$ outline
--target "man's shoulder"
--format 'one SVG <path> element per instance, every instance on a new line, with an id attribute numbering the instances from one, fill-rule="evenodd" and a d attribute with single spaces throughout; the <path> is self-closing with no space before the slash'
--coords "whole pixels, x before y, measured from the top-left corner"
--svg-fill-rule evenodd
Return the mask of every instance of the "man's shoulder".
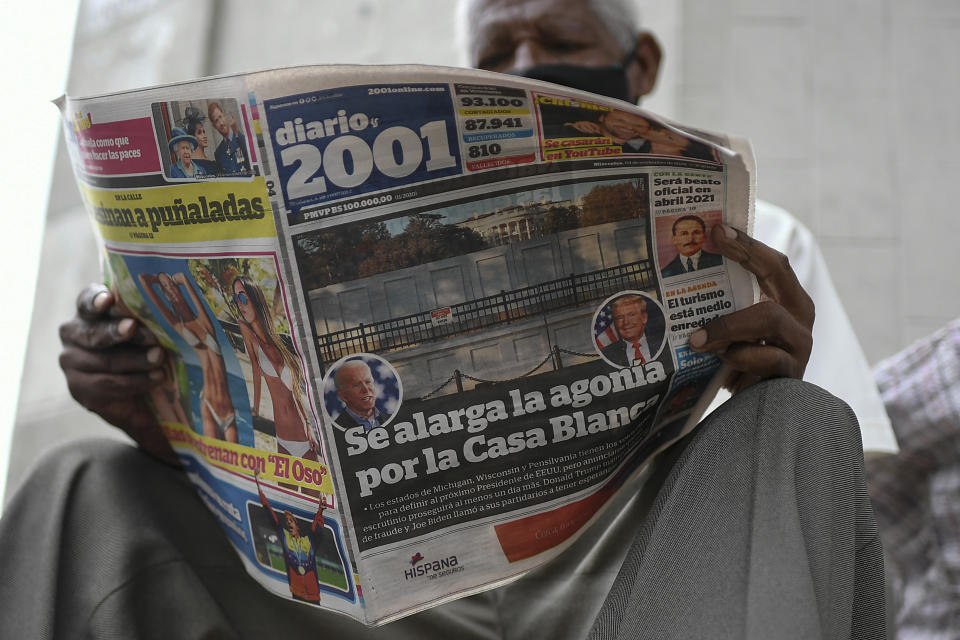
<path id="1" fill-rule="evenodd" d="M 611 353 L 618 349 L 622 350 L 625 349 L 625 344 L 623 340 L 619 339 L 606 346 L 601 348 L 601 352 L 604 354 Z"/>
<path id="2" fill-rule="evenodd" d="M 684 272 L 680 259 L 680 255 L 678 253 L 666 266 L 661 269 L 661 272 L 664 277 L 668 277 L 678 275 Z"/>
<path id="3" fill-rule="evenodd" d="M 338 415 L 333 421 L 335 426 L 345 431 L 358 425 L 357 421 L 344 409 Z"/>
<path id="4" fill-rule="evenodd" d="M 702 250 L 700 261 L 698 267 L 701 268 L 707 266 L 718 266 L 722 264 L 722 255 Z"/>
<path id="5" fill-rule="evenodd" d="M 816 241 L 812 233 L 804 224 L 788 211 L 783 208 L 762 200 L 756 200 L 755 217 L 753 233 L 754 237 L 771 247 L 789 256 L 792 262 L 798 253 L 808 253 L 812 247 L 816 245 Z"/>
<path id="6" fill-rule="evenodd" d="M 647 340 L 647 345 L 652 357 L 655 357 L 659 351 L 664 339 L 665 328 L 662 322 L 660 322 L 655 325 L 648 323 L 645 328 L 644 335 Z"/>
<path id="7" fill-rule="evenodd" d="M 622 340 L 618 340 L 602 348 L 601 349 L 601 354 L 608 360 L 620 364 L 626 364 L 626 345 Z"/>

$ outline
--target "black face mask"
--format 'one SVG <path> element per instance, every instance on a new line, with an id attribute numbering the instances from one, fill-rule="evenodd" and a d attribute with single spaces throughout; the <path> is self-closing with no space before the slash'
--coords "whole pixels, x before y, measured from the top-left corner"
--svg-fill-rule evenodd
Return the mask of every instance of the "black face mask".
<path id="1" fill-rule="evenodd" d="M 508 71 L 508 74 L 550 82 L 572 88 L 626 101 L 632 103 L 626 69 L 636 54 L 636 46 L 621 61 L 608 66 L 594 67 L 566 64 L 546 64 Z"/>

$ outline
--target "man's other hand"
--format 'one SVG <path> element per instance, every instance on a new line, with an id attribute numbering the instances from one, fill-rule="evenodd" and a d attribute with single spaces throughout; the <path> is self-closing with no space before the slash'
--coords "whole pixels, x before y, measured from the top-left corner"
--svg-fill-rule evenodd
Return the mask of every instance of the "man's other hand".
<path id="1" fill-rule="evenodd" d="M 724 225 L 716 225 L 711 230 L 712 243 L 725 257 L 738 263 L 756 276 L 762 292 L 761 301 L 749 307 L 715 319 L 691 335 L 690 344 L 694 351 L 715 353 L 734 370 L 735 375 L 724 384 L 733 394 L 762 379 L 778 377 L 802 378 L 812 347 L 812 331 L 815 315 L 814 303 L 802 287 L 786 256 L 740 231 Z"/>
<path id="2" fill-rule="evenodd" d="M 148 453 L 167 463 L 179 464 L 148 402 L 148 393 L 164 379 L 163 366 L 166 354 L 153 335 L 126 311 L 104 285 L 89 285 L 77 297 L 77 314 L 60 326 L 60 336 L 63 348 L 58 361 L 65 374 L 71 395 L 83 406 L 124 431 Z"/>

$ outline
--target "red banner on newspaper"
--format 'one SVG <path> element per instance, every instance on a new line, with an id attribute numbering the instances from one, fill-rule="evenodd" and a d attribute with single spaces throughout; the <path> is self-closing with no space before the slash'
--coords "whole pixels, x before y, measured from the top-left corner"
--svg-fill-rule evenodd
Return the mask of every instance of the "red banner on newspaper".
<path id="1" fill-rule="evenodd" d="M 534 154 L 526 154 L 507 157 L 483 159 L 478 161 L 467 162 L 467 168 L 471 171 L 476 171 L 513 165 L 524 164 L 532 162 L 536 159 Z"/>
<path id="2" fill-rule="evenodd" d="M 612 495 L 614 491 L 609 485 L 590 496 L 565 506 L 540 514 L 530 516 L 494 527 L 497 536 L 505 555 L 511 563 L 528 558 L 555 547 L 579 531 L 584 524 L 589 520 Z"/>
<path id="3" fill-rule="evenodd" d="M 87 120 L 75 128 L 81 161 L 86 172 L 99 175 L 120 175 L 139 174 L 160 171 L 160 163 L 152 123 L 149 117 L 98 124 L 94 124 Z"/>

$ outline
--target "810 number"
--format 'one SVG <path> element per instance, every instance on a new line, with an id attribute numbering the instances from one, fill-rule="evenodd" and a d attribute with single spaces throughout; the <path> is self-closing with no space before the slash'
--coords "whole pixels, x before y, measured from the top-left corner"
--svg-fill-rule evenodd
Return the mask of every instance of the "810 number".
<path id="1" fill-rule="evenodd" d="M 487 144 L 473 145 L 468 148 L 468 154 L 470 158 L 475 158 L 499 155 L 501 153 L 502 149 L 501 145 L 496 143 Z"/>

